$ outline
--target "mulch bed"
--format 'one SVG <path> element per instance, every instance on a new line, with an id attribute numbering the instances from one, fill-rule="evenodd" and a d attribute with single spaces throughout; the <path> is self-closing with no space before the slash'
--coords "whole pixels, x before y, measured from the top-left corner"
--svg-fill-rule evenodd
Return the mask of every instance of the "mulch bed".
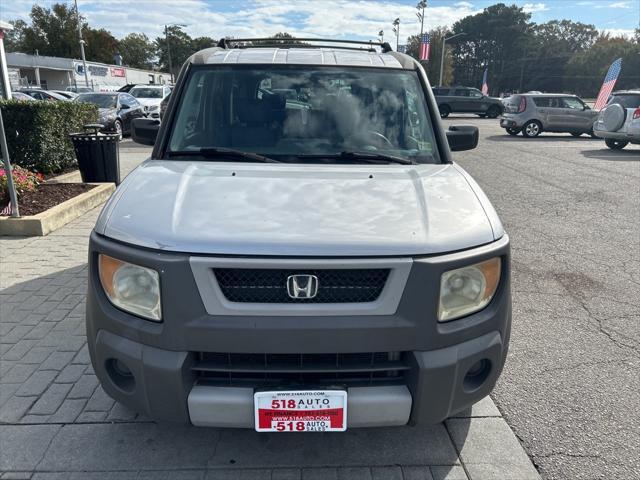
<path id="1" fill-rule="evenodd" d="M 82 184 L 76 183 L 62 183 L 58 184 L 40 184 L 35 192 L 26 192 L 19 197 L 18 204 L 21 216 L 35 215 L 83 193 L 95 187 L 95 185 Z M 0 207 L 4 207 L 8 203 L 8 199 L 2 199 L 0 202 Z"/>

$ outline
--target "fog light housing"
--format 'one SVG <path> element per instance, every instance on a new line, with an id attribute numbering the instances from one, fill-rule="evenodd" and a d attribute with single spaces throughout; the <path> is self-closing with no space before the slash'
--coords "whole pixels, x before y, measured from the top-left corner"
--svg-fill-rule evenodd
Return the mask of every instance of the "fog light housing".
<path id="1" fill-rule="evenodd" d="M 118 359 L 110 358 L 105 362 L 105 368 L 110 379 L 115 386 L 124 392 L 131 393 L 135 388 L 135 378 L 132 372 L 124 362 Z"/>
<path id="2" fill-rule="evenodd" d="M 467 392 L 472 392 L 480 388 L 488 378 L 492 368 L 491 363 L 488 359 L 483 359 L 476 362 L 470 367 L 465 375 L 463 382 L 463 389 Z"/>

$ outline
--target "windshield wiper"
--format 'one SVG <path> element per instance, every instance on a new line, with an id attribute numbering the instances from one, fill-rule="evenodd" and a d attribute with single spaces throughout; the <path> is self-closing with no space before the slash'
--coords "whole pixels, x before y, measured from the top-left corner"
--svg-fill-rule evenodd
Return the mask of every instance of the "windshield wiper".
<path id="1" fill-rule="evenodd" d="M 252 161 L 266 163 L 282 163 L 277 160 L 259 154 L 238 150 L 215 147 L 205 147 L 195 150 L 173 151 L 168 151 L 167 154 L 169 157 L 192 156 L 200 156 L 206 158 L 219 158 L 228 157 L 231 161 L 238 160 Z"/>
<path id="2" fill-rule="evenodd" d="M 408 159 L 391 155 L 369 152 L 360 152 L 345 151 L 335 154 L 330 153 L 328 154 L 306 154 L 296 155 L 297 158 L 316 159 L 335 159 L 372 161 L 376 162 L 381 161 L 406 165 L 414 164 L 414 162 Z"/>

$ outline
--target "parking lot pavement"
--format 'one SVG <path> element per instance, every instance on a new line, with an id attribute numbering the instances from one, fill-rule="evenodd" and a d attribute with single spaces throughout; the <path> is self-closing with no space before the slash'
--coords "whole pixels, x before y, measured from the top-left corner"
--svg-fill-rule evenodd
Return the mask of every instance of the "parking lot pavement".
<path id="1" fill-rule="evenodd" d="M 492 397 L 546 479 L 640 479 L 640 348 L 640 146 L 627 146 L 622 152 L 607 149 L 603 140 L 548 133 L 534 139 L 507 136 L 496 121 L 462 116 L 445 120 L 447 124 L 473 124 L 480 127 L 481 137 L 479 149 L 453 154 L 458 162 L 474 176 L 494 204 L 512 240 L 513 298 L 514 317 L 510 351 L 504 372 Z"/>
<path id="2" fill-rule="evenodd" d="M 84 314 L 87 238 L 100 209 L 96 209 L 46 237 L 0 239 L 0 478 L 71 479 L 286 479 L 410 480 L 535 479 L 539 476 L 517 439 L 489 397 L 446 423 L 425 428 L 361 429 L 339 434 L 311 434 L 289 435 L 259 434 L 249 430 L 228 430 L 156 424 L 114 402 L 101 389 L 91 367 L 85 340 Z M 124 143 L 120 154 L 125 174 L 148 155 L 151 150 Z"/>

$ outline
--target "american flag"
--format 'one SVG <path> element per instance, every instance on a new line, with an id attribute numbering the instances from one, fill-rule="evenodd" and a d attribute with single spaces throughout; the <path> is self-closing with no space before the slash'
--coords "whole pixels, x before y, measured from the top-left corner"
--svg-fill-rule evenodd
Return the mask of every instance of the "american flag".
<path id="1" fill-rule="evenodd" d="M 421 61 L 428 61 L 430 52 L 430 37 L 428 33 L 423 33 L 420 38 L 420 46 L 419 57 Z"/>
<path id="2" fill-rule="evenodd" d="M 602 85 L 594 106 L 594 110 L 599 110 L 604 107 L 614 87 L 621 70 L 622 62 L 622 58 L 619 58 L 612 63 L 609 69 Z"/>
<path id="3" fill-rule="evenodd" d="M 484 72 L 483 77 L 482 83 L 481 90 L 484 95 L 487 95 L 488 93 L 488 85 L 487 81 L 488 69 L 487 67 Z"/>
<path id="4" fill-rule="evenodd" d="M 5 206 L 6 207 L 0 208 L 0 216 L 10 216 L 12 212 L 12 208 L 11 203 L 10 203 Z"/>

